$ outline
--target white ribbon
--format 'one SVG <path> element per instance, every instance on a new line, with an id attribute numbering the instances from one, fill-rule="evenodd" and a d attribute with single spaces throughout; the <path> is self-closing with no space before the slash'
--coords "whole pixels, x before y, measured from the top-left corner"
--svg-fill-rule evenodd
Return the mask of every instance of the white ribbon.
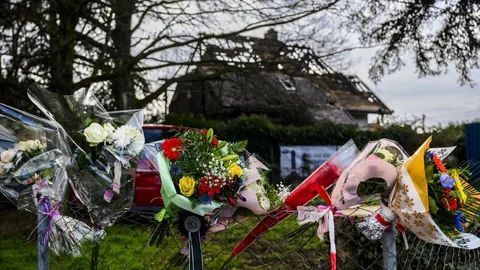
<path id="1" fill-rule="evenodd" d="M 336 269 L 336 254 L 334 217 L 335 214 L 332 207 L 320 206 L 316 207 L 308 206 L 297 206 L 298 215 L 297 222 L 300 226 L 309 223 L 319 223 L 317 231 L 317 237 L 322 241 L 324 241 L 324 234 L 329 231 L 330 245 L 330 254 L 332 269 Z"/>

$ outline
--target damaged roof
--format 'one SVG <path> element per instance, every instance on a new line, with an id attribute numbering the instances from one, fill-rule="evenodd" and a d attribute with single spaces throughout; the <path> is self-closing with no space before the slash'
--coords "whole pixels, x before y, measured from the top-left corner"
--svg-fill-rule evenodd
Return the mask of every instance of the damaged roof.
<path id="1" fill-rule="evenodd" d="M 315 54 L 310 48 L 303 46 L 286 44 L 278 40 L 277 33 L 273 30 L 269 30 L 265 35 L 264 39 L 259 38 L 242 36 L 238 35 L 221 39 L 212 40 L 205 44 L 205 49 L 201 59 L 204 61 L 217 61 L 226 62 L 229 66 L 247 69 L 263 69 L 271 71 L 276 71 L 297 76 L 307 76 L 318 84 L 323 91 L 327 91 L 331 96 L 337 100 L 342 108 L 348 111 L 356 112 L 390 114 L 393 113 L 371 90 L 371 89 L 356 76 L 347 76 L 335 71 L 319 58 Z"/>

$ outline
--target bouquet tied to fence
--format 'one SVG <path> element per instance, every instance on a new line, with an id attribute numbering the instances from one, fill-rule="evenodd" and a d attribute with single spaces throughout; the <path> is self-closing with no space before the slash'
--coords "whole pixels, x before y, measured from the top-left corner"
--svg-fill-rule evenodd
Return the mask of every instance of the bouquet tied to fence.
<path id="1" fill-rule="evenodd" d="M 468 165 L 448 169 L 442 161 L 454 148 L 429 148 L 431 136 L 410 158 L 398 143 L 384 139 L 377 142 L 370 142 L 361 154 L 365 161 L 353 164 L 343 177 L 343 184 L 336 187 L 333 194 L 337 207 L 344 209 L 358 206 L 369 196 L 378 195 L 382 206 L 378 213 L 368 217 L 358 225 L 361 231 L 370 239 L 375 240 L 380 239 L 383 233 L 395 221 L 401 231 L 410 230 L 418 237 L 426 242 L 468 249 L 480 248 L 480 239 L 473 235 L 464 232 L 464 227 L 473 226 L 478 222 L 479 193 L 476 188 L 477 182 L 466 182 L 470 175 Z"/>
<path id="2" fill-rule="evenodd" d="M 279 207 L 288 193 L 285 187 L 271 185 L 267 178 L 268 168 L 254 155 L 248 155 L 245 162 L 245 155 L 246 141 L 231 143 L 216 139 L 213 129 L 200 131 L 196 130 L 188 130 L 178 133 L 176 137 L 163 141 L 158 153 L 154 147 L 150 152 L 146 147 L 145 156 L 158 161 L 158 168 L 162 183 L 161 193 L 165 208 L 157 214 L 157 219 L 160 223 L 154 232 L 149 242 L 159 244 L 167 233 L 171 222 L 177 224 L 181 234 L 187 235 L 183 227 L 184 219 L 194 213 L 202 222 L 202 235 L 205 235 L 209 228 L 215 224 L 219 217 L 228 217 L 232 215 L 236 207 L 244 207 L 256 214 L 264 214 Z"/>
<path id="3" fill-rule="evenodd" d="M 0 191 L 16 205 L 18 209 L 25 210 L 35 213 L 40 210 L 49 220 L 49 226 L 43 237 L 44 245 L 48 242 L 52 251 L 57 255 L 64 254 L 79 255 L 81 244 L 92 237 L 92 229 L 86 224 L 73 218 L 61 214 L 62 202 L 66 194 L 68 179 L 66 171 L 71 155 L 65 135 L 48 121 L 5 105 L 0 104 Z"/>
<path id="4" fill-rule="evenodd" d="M 75 194 L 88 209 L 91 218 L 96 227 L 103 229 L 113 224 L 117 219 L 121 217 L 130 209 L 133 199 L 134 188 L 133 173 L 144 145 L 144 138 L 142 129 L 143 121 L 143 112 L 136 112 L 128 117 L 118 118 L 111 117 L 91 92 L 80 90 L 69 96 L 59 96 L 42 89 L 38 88 L 29 92 L 29 96 L 39 109 L 51 119 L 60 129 L 65 130 L 75 148 L 71 164 L 67 167 L 67 171 L 71 185 Z"/>

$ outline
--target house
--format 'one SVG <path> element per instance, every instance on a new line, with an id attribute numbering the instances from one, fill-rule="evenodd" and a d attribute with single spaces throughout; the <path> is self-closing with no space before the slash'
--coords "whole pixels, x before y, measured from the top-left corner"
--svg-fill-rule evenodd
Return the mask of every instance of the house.
<path id="1" fill-rule="evenodd" d="M 263 39 L 243 36 L 233 36 L 204 45 L 200 61 L 205 64 L 200 65 L 193 71 L 187 74 L 185 78 L 201 78 L 194 80 L 187 80 L 178 83 L 169 107 L 170 113 L 182 114 L 187 113 L 201 114 L 208 118 L 226 120 L 235 118 L 242 114 L 262 114 L 267 116 L 274 122 L 282 124 L 292 124 L 296 125 L 318 123 L 327 120 L 337 123 L 355 125 L 368 130 L 368 114 L 388 115 L 393 113 L 358 77 L 346 75 L 335 71 L 320 59 L 307 47 L 287 44 L 278 40 L 276 31 L 269 30 Z"/>

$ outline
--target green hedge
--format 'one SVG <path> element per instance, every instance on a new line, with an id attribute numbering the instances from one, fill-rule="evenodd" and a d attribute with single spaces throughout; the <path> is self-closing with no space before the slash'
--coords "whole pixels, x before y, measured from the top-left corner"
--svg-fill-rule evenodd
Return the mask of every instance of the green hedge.
<path id="1" fill-rule="evenodd" d="M 432 132 L 421 134 L 417 133 L 416 128 L 408 124 L 398 123 L 377 131 L 364 131 L 352 126 L 342 125 L 326 122 L 313 126 L 282 126 L 274 124 L 266 117 L 257 115 L 241 116 L 227 123 L 215 121 L 192 115 L 169 115 L 166 119 L 166 124 L 179 125 L 200 128 L 206 128 L 213 127 L 219 137 L 230 141 L 249 140 L 248 150 L 259 155 L 272 165 L 274 173 L 278 177 L 280 157 L 280 145 L 342 145 L 350 139 L 354 140 L 358 148 L 362 149 L 367 142 L 383 138 L 391 139 L 399 142 L 410 155 L 424 142 L 428 136 L 433 135 L 432 147 L 458 145 L 451 162 L 456 163 L 464 159 L 465 155 L 464 125 L 451 125 L 442 129 L 438 128 Z"/>

